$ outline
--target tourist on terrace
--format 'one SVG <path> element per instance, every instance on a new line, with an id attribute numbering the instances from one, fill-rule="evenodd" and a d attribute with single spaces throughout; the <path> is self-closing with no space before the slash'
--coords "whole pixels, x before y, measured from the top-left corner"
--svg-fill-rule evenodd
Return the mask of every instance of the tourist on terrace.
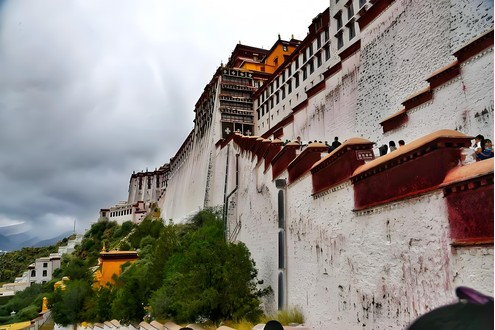
<path id="1" fill-rule="evenodd" d="M 332 143 L 333 150 L 339 147 L 342 144 L 338 141 L 338 137 L 335 137 L 333 142 Z"/>
<path id="2" fill-rule="evenodd" d="M 494 154 L 492 146 L 492 142 L 490 139 L 486 139 L 482 145 L 482 151 L 476 155 L 478 160 L 482 160 L 495 157 L 494 156 Z"/>
<path id="3" fill-rule="evenodd" d="M 390 152 L 395 151 L 397 149 L 396 146 L 395 142 L 394 141 L 390 141 L 389 144 L 389 148 Z"/>
<path id="4" fill-rule="evenodd" d="M 484 136 L 480 134 L 478 134 L 475 138 L 475 142 L 471 148 L 474 150 L 476 154 L 480 153 L 482 150 L 483 143 L 484 139 Z"/>
<path id="5" fill-rule="evenodd" d="M 400 140 L 398 141 L 399 147 L 399 148 L 403 147 L 405 144 L 404 140 Z"/>
<path id="6" fill-rule="evenodd" d="M 385 144 L 383 144 L 380 148 L 379 146 L 379 150 L 380 156 L 383 156 L 387 154 L 388 150 L 388 146 Z"/>

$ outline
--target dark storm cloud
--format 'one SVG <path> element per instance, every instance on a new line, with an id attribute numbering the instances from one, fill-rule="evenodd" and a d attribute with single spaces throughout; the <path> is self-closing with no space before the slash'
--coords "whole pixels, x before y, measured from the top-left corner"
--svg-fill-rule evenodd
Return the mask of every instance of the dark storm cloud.
<path id="1" fill-rule="evenodd" d="M 304 36 L 313 16 L 324 9 L 327 2 L 319 0 L 319 6 L 304 6 L 309 15 L 292 9 L 289 14 L 280 11 L 280 17 L 263 17 L 253 21 L 247 13 L 231 15 L 232 3 L 225 1 L 130 1 L 50 0 L 38 1 L 20 0 L 0 1 L 0 196 L 0 234 L 12 232 L 10 224 L 22 224 L 16 226 L 42 237 L 48 237 L 72 229 L 73 219 L 77 219 L 79 229 L 88 228 L 90 222 L 97 219 L 99 209 L 109 207 L 121 200 L 126 200 L 129 177 L 132 172 L 159 167 L 173 156 L 193 126 L 193 107 L 221 60 L 225 61 L 239 39 L 256 47 L 270 48 L 278 33 L 285 31 L 276 19 L 291 27 L 284 37 L 288 39 L 295 22 L 287 19 L 291 15 L 301 15 L 301 24 L 295 30 Z M 276 10 L 286 10 L 290 5 L 277 8 L 276 4 L 264 3 L 267 15 Z M 266 21 L 272 19 L 273 31 L 267 36 L 268 24 L 258 24 Z"/>
<path id="2" fill-rule="evenodd" d="M 35 230 L 36 235 L 45 236 L 72 229 L 72 218 L 77 218 L 85 228 L 88 222 L 96 220 L 99 208 L 106 207 L 126 198 L 128 179 L 133 170 L 158 167 L 171 157 L 192 126 L 192 102 L 185 104 L 179 85 L 170 82 L 181 78 L 161 49 L 152 44 L 146 34 L 139 29 L 139 19 L 134 16 L 135 5 L 125 9 L 130 2 L 108 4 L 56 1 L 36 2 L 13 1 L 4 3 L 1 10 L 0 51 L 0 174 L 0 226 L 21 221 L 26 230 Z M 167 145 L 156 141 L 171 141 Z"/>

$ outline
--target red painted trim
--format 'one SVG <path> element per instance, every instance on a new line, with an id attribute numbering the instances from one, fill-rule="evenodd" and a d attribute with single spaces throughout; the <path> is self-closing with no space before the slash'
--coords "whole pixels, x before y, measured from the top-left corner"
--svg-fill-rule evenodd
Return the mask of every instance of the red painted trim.
<path id="1" fill-rule="evenodd" d="M 494 30 L 492 29 L 486 33 L 463 47 L 454 53 L 453 55 L 457 57 L 459 64 L 464 62 L 471 57 L 494 45 Z"/>
<path id="2" fill-rule="evenodd" d="M 275 139 L 280 138 L 282 137 L 284 132 L 283 131 L 283 127 L 281 127 L 277 128 L 273 133 L 273 136 Z"/>
<path id="3" fill-rule="evenodd" d="M 459 75 L 460 73 L 460 67 L 459 63 L 456 61 L 447 66 L 433 73 L 430 77 L 426 79 L 427 81 L 430 85 L 430 90 L 431 90 L 453 79 Z"/>
<path id="4" fill-rule="evenodd" d="M 441 130 L 414 141 L 384 156 L 378 158 L 358 168 L 351 179 L 354 185 L 355 209 L 362 209 L 418 195 L 441 187 L 452 169 L 457 167 L 460 160 L 462 147 L 469 147 L 471 143 L 471 137 L 452 130 Z"/>
<path id="5" fill-rule="evenodd" d="M 252 144 L 250 149 L 252 152 L 252 162 L 257 155 L 258 157 L 258 150 L 263 147 L 263 143 L 261 142 L 265 139 L 259 137 L 258 138 L 254 140 L 253 144 Z"/>
<path id="6" fill-rule="evenodd" d="M 481 237 L 472 240 L 470 239 L 464 239 L 466 240 L 461 239 L 457 239 L 451 243 L 451 246 L 456 247 L 477 246 L 494 246 L 494 238 L 492 237 Z"/>
<path id="7" fill-rule="evenodd" d="M 312 87 L 308 90 L 306 92 L 308 98 L 309 98 L 315 95 L 321 91 L 325 89 L 325 80 L 322 80 L 322 81 Z"/>
<path id="8" fill-rule="evenodd" d="M 395 0 L 369 0 L 372 5 L 369 10 L 360 17 L 359 17 L 357 21 L 359 25 L 360 30 L 362 31 L 375 19 L 391 5 Z"/>
<path id="9" fill-rule="evenodd" d="M 321 160 L 321 153 L 327 151 L 328 147 L 321 143 L 312 143 L 305 148 L 298 157 L 295 158 L 287 167 L 289 174 L 288 180 L 289 184 L 295 181 L 310 170 L 313 165 L 317 162 Z"/>
<path id="10" fill-rule="evenodd" d="M 231 141 L 232 141 L 235 135 L 235 133 L 231 133 L 227 138 L 223 139 L 221 139 L 215 143 L 215 147 L 220 147 L 222 149 Z"/>
<path id="11" fill-rule="evenodd" d="M 494 201 L 493 174 L 488 177 L 491 183 L 488 185 L 481 185 L 479 180 L 472 180 L 464 185 L 465 189 L 449 193 L 446 197 L 451 238 L 454 244 L 459 243 L 463 245 L 474 245 L 481 243 L 493 242 L 494 234 Z"/>
<path id="12" fill-rule="evenodd" d="M 355 169 L 364 164 L 364 160 L 361 156 L 363 151 L 367 151 L 371 159 L 375 158 L 372 150 L 373 142 L 363 140 L 360 144 L 346 145 L 346 142 L 323 159 L 319 163 L 315 164 L 311 170 L 312 176 L 313 194 L 317 194 L 323 192 L 336 185 L 348 179 L 352 176 Z"/>
<path id="13" fill-rule="evenodd" d="M 361 45 L 361 41 L 359 40 L 358 40 L 352 44 L 340 53 L 338 54 L 341 59 L 342 62 L 355 53 L 360 49 Z"/>
<path id="14" fill-rule="evenodd" d="M 410 197 L 417 196 L 424 193 L 438 188 L 442 183 L 447 172 L 459 163 L 460 156 L 460 152 L 459 148 L 444 148 L 440 149 L 436 149 L 421 156 L 405 162 L 398 165 L 377 169 L 367 177 L 356 182 L 353 176 L 354 190 L 354 197 L 355 209 L 358 210 L 375 206 Z"/>
<path id="15" fill-rule="evenodd" d="M 292 109 L 293 114 L 294 114 L 307 107 L 308 103 L 308 99 L 307 99 L 303 101 L 297 105 Z"/>
<path id="16" fill-rule="evenodd" d="M 293 114 L 291 113 L 281 121 L 274 126 L 269 130 L 262 135 L 263 138 L 267 138 L 274 134 L 274 132 L 284 127 L 290 123 L 293 122 Z M 277 137 L 273 136 L 275 137 L 273 138 L 279 138 Z"/>
<path id="17" fill-rule="evenodd" d="M 267 152 L 265 156 L 265 160 L 264 165 L 265 163 L 264 172 L 265 173 L 266 173 L 271 164 L 272 159 L 281 151 L 282 147 L 282 143 L 281 141 L 279 142 L 272 142 L 272 143 L 269 147 Z"/>
<path id="18" fill-rule="evenodd" d="M 431 100 L 433 96 L 433 94 L 429 87 L 428 87 L 414 95 L 405 100 L 402 104 L 404 107 L 406 111 L 411 109 Z"/>
<path id="19" fill-rule="evenodd" d="M 327 70 L 323 73 L 324 78 L 326 79 L 333 75 L 342 69 L 342 62 L 339 61 L 339 62 L 334 65 Z"/>
<path id="20" fill-rule="evenodd" d="M 276 179 L 279 175 L 285 171 L 290 163 L 295 159 L 296 155 L 296 150 L 300 148 L 299 144 L 290 142 L 282 148 L 280 152 L 275 155 L 271 162 L 272 168 L 272 179 Z"/>
<path id="21" fill-rule="evenodd" d="M 381 122 L 380 123 L 380 124 L 383 128 L 383 133 L 385 133 L 399 127 L 404 124 L 408 122 L 408 117 L 407 113 L 405 109 L 402 109 L 402 110 L 395 114 L 394 114 Z"/>
<path id="22" fill-rule="evenodd" d="M 261 142 L 261 146 L 260 147 L 257 151 L 256 153 L 257 157 L 257 164 L 261 162 L 261 160 L 265 157 L 268 150 L 271 144 L 271 141 L 269 140 L 265 140 Z"/>

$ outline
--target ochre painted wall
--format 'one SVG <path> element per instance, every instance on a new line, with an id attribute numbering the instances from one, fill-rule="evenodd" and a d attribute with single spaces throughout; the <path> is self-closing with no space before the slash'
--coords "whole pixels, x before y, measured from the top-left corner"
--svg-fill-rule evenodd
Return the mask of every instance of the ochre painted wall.
<path id="1" fill-rule="evenodd" d="M 115 253 L 109 252 L 100 254 L 100 263 L 101 269 L 96 274 L 96 279 L 99 286 L 105 286 L 109 283 L 114 284 L 114 282 L 112 278 L 114 274 L 120 276 L 122 271 L 121 266 L 127 262 L 134 263 L 137 259 L 137 255 L 133 250 L 134 254 L 122 254 L 122 256 L 118 256 L 118 252 L 125 252 L 123 251 L 115 251 Z"/>

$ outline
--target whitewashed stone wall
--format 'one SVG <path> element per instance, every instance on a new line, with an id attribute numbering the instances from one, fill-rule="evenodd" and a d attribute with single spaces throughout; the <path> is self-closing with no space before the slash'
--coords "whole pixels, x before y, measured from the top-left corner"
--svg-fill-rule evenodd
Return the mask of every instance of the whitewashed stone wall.
<path id="1" fill-rule="evenodd" d="M 477 247 L 455 249 L 450 246 L 449 229 L 446 204 L 441 191 L 372 209 L 371 212 L 353 212 L 353 187 L 347 182 L 322 197 L 315 199 L 311 196 L 311 176 L 307 174 L 287 187 L 287 206 L 288 306 L 297 306 L 302 310 L 306 320 L 305 325 L 312 329 L 361 329 L 365 326 L 376 329 L 402 328 L 418 316 L 434 308 L 455 301 L 454 288 L 462 285 L 474 288 L 493 295 L 493 248 Z M 278 288 L 278 246 L 277 189 L 270 175 L 262 175 L 259 167 L 254 169 L 250 157 L 241 157 L 240 191 L 237 195 L 237 217 L 242 217 L 242 228 L 237 239 L 246 243 L 259 270 L 260 279 L 274 288 L 275 296 L 267 301 L 268 310 L 276 308 L 276 296 Z M 279 177 L 287 177 L 285 172 Z"/>
<path id="2" fill-rule="evenodd" d="M 441 191 L 434 191 L 422 196 L 371 209 L 367 212 L 354 212 L 354 189 L 348 181 L 316 199 L 312 195 L 311 175 L 307 174 L 285 188 L 286 198 L 287 305 L 301 308 L 309 328 L 317 330 L 338 329 L 401 329 L 424 312 L 453 301 L 455 286 L 466 285 L 493 296 L 493 247 L 451 248 L 446 202 Z M 312 140 L 331 141 L 338 135 L 342 141 L 351 137 L 362 137 L 380 144 L 393 140 L 405 139 L 406 143 L 440 129 L 455 129 L 469 135 L 483 134 L 493 139 L 493 48 L 461 64 L 461 76 L 433 90 L 433 100 L 408 111 L 409 121 L 405 125 L 384 134 L 380 121 L 402 109 L 402 102 L 428 85 L 426 79 L 435 71 L 453 62 L 453 52 L 469 40 L 493 26 L 492 4 L 478 0 L 473 2 L 456 0 L 425 1 L 397 0 L 361 32 L 361 50 L 342 62 L 342 69 L 326 81 L 326 89 L 313 96 L 306 108 L 294 114 L 294 121 L 284 128 L 284 139 L 300 135 L 304 141 Z M 263 161 L 258 167 L 250 152 L 242 152 L 234 142 L 222 148 L 214 147 L 219 128 L 213 124 L 210 135 L 194 145 L 191 155 L 170 179 L 163 205 L 164 219 L 181 219 L 205 206 L 222 206 L 225 196 L 235 189 L 236 159 L 239 160 L 239 187 L 229 200 L 228 227 L 231 231 L 240 223 L 240 232 L 233 238 L 247 245 L 259 271 L 259 278 L 274 289 L 275 295 L 263 301 L 267 312 L 273 312 L 277 307 L 278 275 L 278 189 L 272 179 L 271 167 L 265 175 Z M 221 122 L 217 111 L 212 123 Z M 285 171 L 278 178 L 288 178 Z"/>
<path id="3" fill-rule="evenodd" d="M 480 34 L 488 30 L 493 29 L 493 24 L 494 20 L 493 16 L 494 10 L 494 1 L 478 0 L 452 0 L 451 5 L 450 36 L 451 52 L 455 52 L 461 47 Z"/>
<path id="4" fill-rule="evenodd" d="M 214 117 L 209 131 L 201 138 L 195 139 L 191 150 L 186 158 L 177 170 L 171 172 L 166 190 L 165 195 L 159 202 L 163 219 L 172 219 L 177 222 L 183 221 L 206 206 L 204 201 L 209 198 L 206 194 L 208 183 L 211 179 L 212 172 L 208 170 L 211 155 L 215 152 L 215 143 L 220 135 L 217 127 L 220 120 L 219 111 L 213 110 Z M 217 164 L 213 164 L 213 172 Z M 215 158 L 211 160 L 215 163 Z M 210 194 L 209 188 L 207 193 Z M 216 98 L 218 101 L 218 94 Z"/>

